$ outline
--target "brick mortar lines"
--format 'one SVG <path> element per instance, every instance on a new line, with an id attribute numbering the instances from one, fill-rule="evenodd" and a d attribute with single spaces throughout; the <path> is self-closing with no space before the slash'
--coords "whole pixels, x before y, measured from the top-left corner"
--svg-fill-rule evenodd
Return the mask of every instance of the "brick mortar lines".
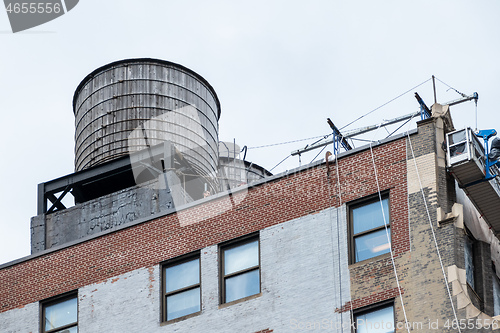
<path id="1" fill-rule="evenodd" d="M 158 264 L 163 261 L 177 256 L 304 216 L 338 205 L 335 170 L 327 181 L 326 168 L 324 164 L 317 167 L 284 177 L 249 189 L 248 194 L 237 208 L 192 225 L 181 227 L 176 214 L 172 214 L 44 255 L 0 269 L 0 312 L 2 312 L 104 280 L 133 270 Z M 405 138 L 373 148 L 381 190 L 390 189 L 393 231 L 401 230 L 401 239 L 395 249 L 398 254 L 407 251 L 407 215 Z M 371 155 L 369 150 L 339 160 L 339 166 L 343 203 L 377 193 Z M 223 204 L 220 199 L 202 204 L 183 212 L 197 216 L 206 212 L 220 210 Z"/>
<path id="2" fill-rule="evenodd" d="M 404 290 L 396 287 L 396 288 L 389 289 L 364 297 L 347 302 L 341 309 L 336 307 L 335 312 L 339 313 L 343 312 L 347 312 L 351 310 L 355 310 L 366 306 L 374 303 L 381 302 L 385 300 L 393 299 L 398 298 L 400 294 L 399 290 L 401 290 L 401 295 L 404 295 Z"/>

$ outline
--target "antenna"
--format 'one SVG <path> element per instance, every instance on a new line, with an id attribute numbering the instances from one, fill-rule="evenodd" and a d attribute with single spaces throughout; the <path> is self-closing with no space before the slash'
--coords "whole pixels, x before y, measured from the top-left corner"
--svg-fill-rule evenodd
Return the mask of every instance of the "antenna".
<path id="1" fill-rule="evenodd" d="M 435 83 L 435 77 L 436 76 L 432 75 L 433 88 L 434 98 L 434 103 L 437 104 L 436 86 Z"/>

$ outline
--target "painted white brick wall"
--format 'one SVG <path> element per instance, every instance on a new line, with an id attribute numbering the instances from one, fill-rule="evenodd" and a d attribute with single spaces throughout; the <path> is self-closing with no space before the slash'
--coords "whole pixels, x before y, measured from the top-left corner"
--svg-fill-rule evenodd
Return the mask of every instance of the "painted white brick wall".
<path id="1" fill-rule="evenodd" d="M 15 309 L 1 313 L 0 314 L 0 333 L 35 333 L 39 332 L 39 303 L 35 302 L 27 305 L 21 308 Z"/>
<path id="2" fill-rule="evenodd" d="M 150 332 L 150 327 L 155 327 L 159 323 L 160 317 L 159 266 L 140 269 L 106 280 L 105 282 L 86 286 L 79 289 L 79 333 L 104 332 Z"/>
<path id="3" fill-rule="evenodd" d="M 274 333 L 287 332 L 341 332 L 336 327 L 340 322 L 340 315 L 334 310 L 350 300 L 345 206 L 339 210 L 337 222 L 337 209 L 328 209 L 321 212 L 267 228 L 260 231 L 261 251 L 261 296 L 228 306 L 219 307 L 218 258 L 218 246 L 211 246 L 201 249 L 202 296 L 202 312 L 198 315 L 176 323 L 160 324 L 160 308 L 161 274 L 159 266 L 139 269 L 99 283 L 79 288 L 79 333 L 112 332 L 218 332 L 252 333 L 267 328 L 273 329 Z M 0 332 L 38 332 L 38 302 L 21 309 L 12 310 L 0 315 L 0 325 L 7 327 Z M 344 325 L 349 325 L 349 313 L 343 313 L 342 318 Z M 342 282 L 339 277 L 339 260 Z M 351 332 L 347 327 L 343 332 Z M 337 224 L 340 228 L 337 235 Z"/>

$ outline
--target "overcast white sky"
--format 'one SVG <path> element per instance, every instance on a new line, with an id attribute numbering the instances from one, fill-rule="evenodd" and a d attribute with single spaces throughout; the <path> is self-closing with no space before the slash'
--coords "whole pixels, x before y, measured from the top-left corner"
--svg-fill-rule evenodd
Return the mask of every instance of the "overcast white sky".
<path id="1" fill-rule="evenodd" d="M 21 33 L 12 34 L 5 10 L 0 10 L 0 108 L 2 129 L 0 133 L 0 212 L 0 264 L 30 254 L 30 217 L 36 215 L 37 184 L 72 173 L 74 169 L 74 119 L 72 109 L 73 93 L 80 81 L 95 68 L 116 60 L 138 57 L 159 58 L 179 63 L 197 72 L 209 81 L 218 94 L 222 107 L 219 138 L 252 147 L 324 135 L 330 132 L 325 118 L 330 117 L 337 126 L 341 127 L 428 79 L 433 75 L 464 93 L 479 92 L 478 128 L 500 128 L 497 97 L 500 86 L 500 1 L 493 1 L 318 1 L 190 1 L 182 0 L 110 1 L 82 0 L 73 10 L 58 19 Z M 428 82 L 344 130 L 349 130 L 419 110 L 412 93 L 417 90 L 429 106 L 433 103 L 432 84 Z M 247 159 L 270 169 L 294 150 L 314 141 L 310 140 L 291 144 L 248 150 Z M 473 102 L 451 109 L 456 127 L 475 126 Z M 461 97 L 438 81 L 438 102 L 446 102 Z M 274 173 L 297 167 L 299 159 L 292 157 L 275 169 Z M 302 157 L 302 163 L 309 163 L 317 152 Z"/>

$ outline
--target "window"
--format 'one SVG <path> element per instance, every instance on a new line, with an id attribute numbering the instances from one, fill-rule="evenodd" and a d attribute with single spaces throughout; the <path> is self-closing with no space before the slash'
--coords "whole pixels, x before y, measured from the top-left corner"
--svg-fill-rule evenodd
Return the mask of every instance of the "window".
<path id="1" fill-rule="evenodd" d="M 474 240 L 470 234 L 470 233 L 466 228 L 466 232 L 464 248 L 465 265 L 466 275 L 466 280 L 469 285 L 473 290 L 475 289 L 474 270 Z"/>
<path id="2" fill-rule="evenodd" d="M 355 332 L 358 333 L 388 333 L 395 332 L 394 307 L 393 300 L 389 303 L 384 303 L 386 304 L 372 306 L 358 310 L 354 312 Z"/>
<path id="3" fill-rule="evenodd" d="M 350 220 L 351 240 L 350 244 L 351 250 L 351 263 L 362 261 L 371 258 L 390 252 L 391 245 L 390 243 L 391 235 L 390 231 L 389 200 L 387 196 L 380 201 L 378 196 L 373 200 L 350 206 Z M 387 225 L 387 232 L 384 224 L 384 220 Z"/>
<path id="4" fill-rule="evenodd" d="M 260 267 L 259 240 L 256 236 L 221 246 L 221 278 L 221 303 L 227 303 L 253 295 L 260 293 Z"/>
<path id="5" fill-rule="evenodd" d="M 77 293 L 72 293 L 68 295 L 59 297 L 56 299 L 50 300 L 42 304 L 42 333 L 78 333 L 78 310 Z"/>
<path id="6" fill-rule="evenodd" d="M 495 316 L 500 315 L 500 282 L 496 272 L 493 272 L 493 300 L 494 310 L 493 316 Z"/>
<path id="7" fill-rule="evenodd" d="M 201 311 L 201 307 L 200 262 L 199 253 L 188 256 L 169 262 L 163 266 L 163 320 L 168 321 L 189 315 Z"/>

